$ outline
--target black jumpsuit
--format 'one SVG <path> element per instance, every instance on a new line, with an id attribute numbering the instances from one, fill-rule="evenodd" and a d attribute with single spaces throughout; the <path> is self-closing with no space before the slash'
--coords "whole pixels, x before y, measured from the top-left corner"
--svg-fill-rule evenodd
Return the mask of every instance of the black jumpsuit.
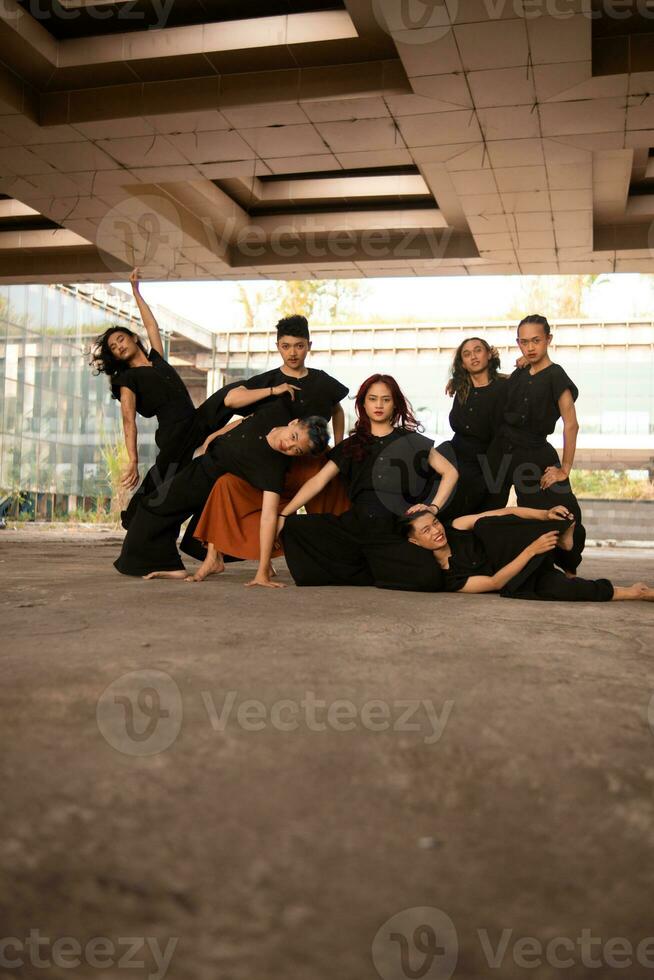
<path id="1" fill-rule="evenodd" d="M 143 497 L 130 523 L 119 558 L 114 562 L 116 569 L 123 574 L 141 576 L 153 571 L 180 570 L 184 567 L 175 544 L 182 524 L 189 517 L 201 511 L 216 480 L 221 476 L 230 473 L 240 477 L 259 489 L 282 494 L 287 469 L 293 457 L 272 449 L 265 437 L 276 426 L 287 425 L 290 419 L 287 407 L 278 400 L 279 404 L 271 406 L 245 419 L 236 427 L 213 441 L 205 454 L 194 460 L 148 495 Z"/>
<path id="2" fill-rule="evenodd" d="M 290 572 L 298 586 L 351 585 L 406 589 L 413 591 L 439 591 L 442 587 L 442 574 L 432 555 L 403 539 L 397 529 L 397 519 L 413 504 L 432 497 L 428 456 L 434 442 L 419 434 L 399 428 L 385 437 L 373 437 L 361 460 L 350 455 L 354 440 L 347 439 L 330 451 L 329 460 L 337 464 L 353 508 L 339 517 L 332 515 L 291 516 L 286 520 L 283 532 L 284 553 Z"/>
<path id="3" fill-rule="evenodd" d="M 512 561 L 530 544 L 542 535 L 554 530 L 562 531 L 571 525 L 569 521 L 560 521 L 523 519 L 514 515 L 480 518 L 471 532 L 446 527 L 447 538 L 452 554 L 449 559 L 449 568 L 444 571 L 445 591 L 458 592 L 471 576 L 492 576 Z M 580 578 L 569 578 L 555 568 L 552 553 L 548 552 L 534 557 L 500 592 L 502 596 L 511 598 L 566 601 L 610 601 L 613 595 L 613 587 L 607 579 L 587 580 Z"/>
<path id="4" fill-rule="evenodd" d="M 506 506 L 511 486 L 515 487 L 518 506 L 547 509 L 563 504 L 573 515 L 576 522 L 573 551 L 567 552 L 557 548 L 553 554 L 556 565 L 573 573 L 581 561 L 586 535 L 581 519 L 581 510 L 568 478 L 555 484 L 543 491 L 540 487 L 540 478 L 548 466 L 560 467 L 559 455 L 546 439 L 554 430 L 560 415 L 558 400 L 565 390 L 569 390 L 575 402 L 579 391 L 559 364 L 551 364 L 532 376 L 528 368 L 516 369 L 509 379 L 502 427 L 488 449 L 489 470 L 492 475 L 491 492 L 485 504 L 487 509 L 498 509 Z"/>
<path id="5" fill-rule="evenodd" d="M 498 377 L 485 386 L 471 389 L 463 403 L 456 394 L 449 417 L 450 425 L 454 433 L 452 440 L 439 446 L 438 451 L 457 467 L 459 477 L 455 493 L 442 512 L 442 520 L 452 520 L 459 516 L 478 513 L 489 508 L 486 502 L 489 495 L 487 476 L 488 472 L 487 452 L 490 444 L 501 428 L 507 392 L 507 378 Z"/>
<path id="6" fill-rule="evenodd" d="M 153 367 L 140 366 L 127 368 L 111 378 L 112 396 L 119 400 L 121 387 L 127 387 L 136 395 L 136 412 L 146 418 L 157 417 L 158 427 L 155 433 L 155 442 L 159 451 L 154 464 L 150 469 L 121 517 L 123 525 L 127 529 L 140 501 L 191 461 L 194 452 L 210 434 L 225 425 L 234 413 L 224 405 L 224 396 L 234 385 L 229 385 L 214 394 L 196 409 L 184 383 L 175 369 L 153 348 L 147 356 Z"/>

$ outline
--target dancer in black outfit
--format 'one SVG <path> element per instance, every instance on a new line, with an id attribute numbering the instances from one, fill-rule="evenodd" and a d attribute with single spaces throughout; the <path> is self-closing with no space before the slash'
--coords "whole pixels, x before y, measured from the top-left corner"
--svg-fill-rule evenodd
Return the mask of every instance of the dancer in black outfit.
<path id="1" fill-rule="evenodd" d="M 456 517 L 485 510 L 489 492 L 487 484 L 488 464 L 486 456 L 491 441 L 501 428 L 507 391 L 507 378 L 499 373 L 500 358 L 496 349 L 479 337 L 465 339 L 458 347 L 453 360 L 451 377 L 446 392 L 455 399 L 448 419 L 454 434 L 452 440 L 439 446 L 439 451 L 454 463 L 460 475 L 454 496 L 440 516 L 451 521 Z"/>
<path id="2" fill-rule="evenodd" d="M 468 594 L 498 592 L 505 597 L 523 599 L 598 602 L 614 600 L 654 600 L 654 589 L 640 582 L 628 587 L 614 586 L 608 579 L 588 580 L 568 576 L 554 567 L 554 551 L 572 549 L 574 521 L 566 507 L 559 505 L 548 511 L 521 507 L 504 509 L 456 518 L 448 528 L 426 507 L 403 520 L 403 529 L 410 543 L 431 554 L 443 573 L 445 591 Z"/>
<path id="3" fill-rule="evenodd" d="M 552 362 L 548 355 L 551 333 L 548 321 L 541 315 L 531 315 L 524 318 L 518 326 L 518 344 L 528 364 L 527 368 L 515 370 L 509 378 L 502 427 L 488 449 L 489 475 L 492 491 L 485 502 L 488 509 L 503 508 L 506 504 L 511 487 L 515 487 L 518 505 L 548 510 L 555 505 L 563 505 L 574 517 L 573 547 L 568 551 L 556 550 L 556 563 L 569 574 L 574 574 L 580 562 L 586 535 L 581 519 L 581 510 L 569 480 L 574 460 L 578 427 L 575 404 L 579 391 L 561 366 Z M 554 430 L 560 416 L 564 420 L 564 449 L 562 462 L 547 438 Z"/>
<path id="4" fill-rule="evenodd" d="M 133 490 L 139 483 L 137 426 L 136 414 L 149 419 L 156 416 L 158 424 L 155 441 L 159 451 L 155 461 L 121 517 L 123 527 L 128 527 L 140 501 L 174 473 L 191 461 L 194 452 L 210 434 L 225 425 L 232 416 L 234 410 L 225 408 L 224 399 L 233 384 L 215 393 L 196 409 L 184 383 L 175 369 L 165 360 L 162 339 L 156 319 L 139 291 L 139 270 L 135 269 L 130 276 L 133 293 L 141 314 L 151 347 L 148 354 L 137 335 L 125 328 L 113 327 L 97 338 L 92 355 L 92 363 L 97 372 L 109 375 L 113 398 L 120 400 L 123 426 L 129 461 L 128 467 L 120 482 L 125 489 Z"/>
<path id="5" fill-rule="evenodd" d="M 291 419 L 285 406 L 279 402 L 257 414 L 230 424 L 212 443 L 207 453 L 199 457 L 141 501 L 124 539 L 121 554 L 114 564 L 122 574 L 152 577 L 184 577 L 186 572 L 176 547 L 180 527 L 185 520 L 202 509 L 216 480 L 229 472 L 240 477 L 263 491 L 259 569 L 253 581 L 248 584 L 276 587 L 269 574 L 270 558 L 275 537 L 279 501 L 290 459 L 309 453 L 319 454 L 328 446 L 327 423 L 319 416 L 303 420 Z"/>
<path id="6" fill-rule="evenodd" d="M 286 401 L 291 401 L 297 418 L 303 418 L 316 415 L 332 421 L 335 445 L 342 441 L 344 433 L 344 412 L 340 404 L 348 393 L 349 389 L 324 371 L 305 367 L 305 361 L 311 349 L 311 343 L 307 318 L 300 314 L 280 319 L 276 326 L 277 338 L 276 345 L 282 359 L 281 366 L 230 386 L 225 394 L 225 405 L 234 412 L 249 414 L 271 403 L 275 395 L 283 394 Z"/>
<path id="7" fill-rule="evenodd" d="M 398 587 L 419 591 L 435 591 L 441 587 L 441 575 L 436 566 L 402 540 L 397 529 L 398 517 L 418 501 L 432 498 L 436 507 L 442 506 L 453 492 L 457 477 L 456 469 L 432 447 L 434 442 L 416 432 L 418 425 L 396 381 L 388 375 L 374 375 L 361 385 L 356 401 L 357 421 L 353 435 L 330 451 L 328 462 L 318 474 L 306 483 L 281 513 L 278 525 L 288 566 L 297 586 L 336 585 L 366 586 L 391 581 L 404 583 Z M 353 508 L 342 516 L 326 515 L 290 516 L 310 500 L 340 471 Z M 441 477 L 434 494 L 434 477 Z"/>

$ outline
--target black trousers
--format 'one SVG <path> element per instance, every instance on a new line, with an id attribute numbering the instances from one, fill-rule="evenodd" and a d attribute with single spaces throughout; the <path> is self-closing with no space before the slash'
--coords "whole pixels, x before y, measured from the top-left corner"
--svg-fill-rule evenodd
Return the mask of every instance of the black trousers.
<path id="1" fill-rule="evenodd" d="M 588 580 L 577 577 L 572 579 L 553 566 L 552 559 L 542 565 L 538 569 L 518 592 L 505 593 L 503 590 L 502 595 L 513 598 L 547 600 L 551 601 L 602 602 L 611 600 L 614 592 L 612 584 L 608 579 Z"/>
<path id="2" fill-rule="evenodd" d="M 121 512 L 121 522 L 123 527 L 127 529 L 141 502 L 188 465 L 192 460 L 195 451 L 209 435 L 226 425 L 234 414 L 234 410 L 224 406 L 225 394 L 240 381 L 226 386 L 213 394 L 187 418 L 170 423 L 161 422 L 154 437 L 159 451 L 154 463 L 133 495 L 126 509 Z"/>
<path id="3" fill-rule="evenodd" d="M 440 591 L 442 587 L 442 573 L 432 554 L 411 544 L 400 536 L 395 529 L 393 519 L 383 516 L 359 515 L 353 509 L 338 517 L 331 515 L 297 515 L 287 518 L 283 533 L 283 542 L 286 562 L 297 586 L 371 586 L 412 591 Z"/>
<path id="4" fill-rule="evenodd" d="M 537 447 L 518 446 L 507 439 L 498 436 L 489 449 L 485 477 L 490 491 L 485 501 L 484 508 L 489 510 L 505 508 L 511 488 L 515 487 L 518 506 L 542 509 L 548 509 L 561 504 L 573 514 L 576 524 L 573 534 L 573 550 L 567 551 L 557 548 L 554 552 L 554 560 L 559 567 L 570 572 L 575 572 L 581 560 L 587 534 L 582 523 L 581 509 L 568 479 L 554 484 L 544 490 L 540 488 L 540 478 L 548 466 L 560 467 L 560 459 L 555 449 L 547 442 Z"/>
<path id="5" fill-rule="evenodd" d="M 114 563 L 117 570 L 126 575 L 142 576 L 154 571 L 182 570 L 184 566 L 177 550 L 176 543 L 182 523 L 188 518 L 202 510 L 216 479 L 224 473 L 220 470 L 209 475 L 200 457 L 189 464 L 147 496 L 143 497 L 132 518 L 124 540 L 120 556 Z"/>

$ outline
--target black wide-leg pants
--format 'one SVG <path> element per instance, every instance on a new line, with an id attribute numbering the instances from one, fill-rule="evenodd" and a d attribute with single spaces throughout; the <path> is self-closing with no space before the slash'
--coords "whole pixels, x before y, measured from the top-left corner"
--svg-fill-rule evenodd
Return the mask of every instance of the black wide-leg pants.
<path id="1" fill-rule="evenodd" d="M 297 586 L 370 586 L 411 591 L 439 591 L 443 588 L 441 571 L 431 552 L 416 547 L 401 537 L 393 527 L 393 520 L 383 516 L 359 515 L 353 509 L 338 517 L 331 515 L 297 515 L 287 518 L 282 535 L 285 557 L 292 576 Z"/>
<path id="2" fill-rule="evenodd" d="M 192 515 L 202 510 L 216 479 L 224 473 L 221 469 L 209 476 L 200 457 L 192 462 L 142 500 L 132 518 L 124 540 L 120 556 L 114 563 L 117 570 L 126 575 L 142 576 L 154 571 L 182 570 L 184 566 L 177 550 L 176 543 L 182 523 Z"/>
<path id="3" fill-rule="evenodd" d="M 506 507 L 511 487 L 515 487 L 518 506 L 548 510 L 557 505 L 564 505 L 573 516 L 576 523 L 573 535 L 573 549 L 568 551 L 558 548 L 554 551 L 554 561 L 560 568 L 574 573 L 581 561 L 586 538 L 586 531 L 582 523 L 581 508 L 571 486 L 569 479 L 556 483 L 544 490 L 540 488 L 540 479 L 548 466 L 560 467 L 560 459 L 555 449 L 547 442 L 537 447 L 523 447 L 498 438 L 489 449 L 485 476 L 489 484 L 489 494 L 485 501 L 484 509 L 492 510 Z"/>
<path id="4" fill-rule="evenodd" d="M 612 600 L 614 592 L 612 583 L 606 579 L 589 580 L 578 577 L 568 578 L 564 573 L 553 566 L 552 560 L 548 560 L 533 574 L 523 588 L 516 592 L 504 592 L 500 594 L 513 598 L 576 602 L 603 602 Z"/>

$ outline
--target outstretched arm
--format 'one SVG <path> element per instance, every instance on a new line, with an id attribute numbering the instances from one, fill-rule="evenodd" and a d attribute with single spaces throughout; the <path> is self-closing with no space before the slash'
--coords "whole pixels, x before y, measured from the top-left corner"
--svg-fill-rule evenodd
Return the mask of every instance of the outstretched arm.
<path id="1" fill-rule="evenodd" d="M 245 585 L 250 586 L 260 586 L 272 588 L 283 588 L 284 584 L 274 582 L 270 577 L 270 562 L 274 544 L 280 495 L 270 491 L 264 491 L 260 524 L 260 551 L 258 568 L 255 577 Z"/>
<path id="2" fill-rule="evenodd" d="M 294 497 L 282 510 L 276 523 L 277 531 L 277 537 L 281 533 L 286 517 L 294 513 L 311 500 L 338 474 L 339 470 L 335 463 L 328 461 L 316 475 L 303 484 Z"/>
<path id="3" fill-rule="evenodd" d="M 570 519 L 574 516 L 561 504 L 548 510 L 520 507 L 509 507 L 481 513 L 459 517 L 452 522 L 452 526 L 459 530 L 472 530 L 479 519 L 486 517 L 491 517 L 511 515 L 524 519 L 539 520 L 553 520 Z"/>
<path id="4" fill-rule="evenodd" d="M 120 399 L 122 420 L 124 435 L 128 456 L 128 466 L 120 481 L 121 485 L 128 490 L 134 489 L 139 481 L 136 412 L 136 395 L 131 389 L 124 386 L 120 388 Z"/>
<path id="5" fill-rule="evenodd" d="M 140 276 L 140 270 L 136 267 L 130 275 L 130 281 L 132 288 L 133 295 L 139 309 L 140 314 L 147 333 L 151 348 L 163 356 L 164 352 L 163 344 L 158 324 L 150 308 L 141 295 L 139 286 Z"/>
<path id="6" fill-rule="evenodd" d="M 541 478 L 540 485 L 542 489 L 546 489 L 553 484 L 567 479 L 572 469 L 576 450 L 576 444 L 579 428 L 574 401 L 570 390 L 566 389 L 561 395 L 558 402 L 559 409 L 564 423 L 564 447 L 562 463 L 560 467 L 551 466 L 546 468 Z"/>
<path id="7" fill-rule="evenodd" d="M 458 592 L 468 594 L 477 594 L 500 591 L 513 577 L 523 570 L 530 560 L 535 556 L 553 550 L 558 544 L 558 532 L 552 531 L 541 536 L 535 541 L 524 549 L 518 556 L 492 576 L 472 576 L 468 578 L 465 584 Z"/>

